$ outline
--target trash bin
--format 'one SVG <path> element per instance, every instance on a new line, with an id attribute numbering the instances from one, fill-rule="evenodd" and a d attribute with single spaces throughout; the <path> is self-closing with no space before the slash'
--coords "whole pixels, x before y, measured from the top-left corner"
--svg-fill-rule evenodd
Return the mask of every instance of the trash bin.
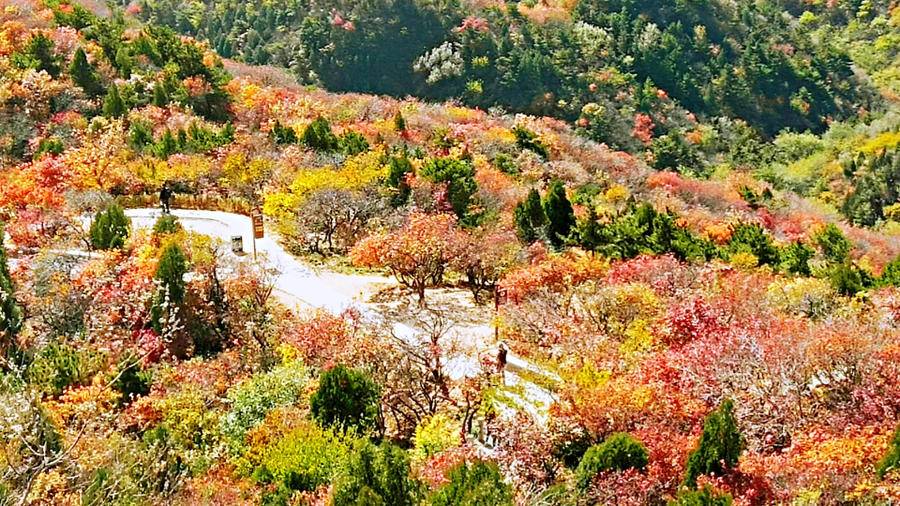
<path id="1" fill-rule="evenodd" d="M 231 236 L 231 249 L 233 253 L 238 254 L 243 254 L 243 239 L 241 235 Z"/>

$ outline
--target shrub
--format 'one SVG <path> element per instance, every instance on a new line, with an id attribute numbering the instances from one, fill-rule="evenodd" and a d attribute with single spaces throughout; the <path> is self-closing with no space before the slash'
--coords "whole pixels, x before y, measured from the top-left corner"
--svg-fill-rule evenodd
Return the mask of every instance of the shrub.
<path id="1" fill-rule="evenodd" d="M 129 354 L 120 360 L 112 387 L 120 393 L 120 404 L 125 404 L 138 397 L 149 393 L 152 381 L 152 373 L 141 369 L 140 360 L 133 355 Z"/>
<path id="2" fill-rule="evenodd" d="M 767 289 L 767 301 L 778 309 L 788 313 L 798 313 L 814 319 L 826 316 L 835 306 L 837 302 L 834 291 L 828 280 L 801 277 L 788 280 L 780 280 L 772 283 Z"/>
<path id="3" fill-rule="evenodd" d="M 298 139 L 294 129 L 290 127 L 285 127 L 280 121 L 276 120 L 272 127 L 270 134 L 271 137 L 274 142 L 279 145 L 290 144 L 296 144 Z"/>
<path id="4" fill-rule="evenodd" d="M 397 190 L 397 193 L 392 197 L 391 202 L 396 208 L 406 203 L 411 192 L 411 188 L 407 182 L 407 175 L 413 172 L 413 167 L 409 159 L 404 155 L 400 156 L 392 156 L 389 165 L 389 170 L 386 182 L 389 186 Z"/>
<path id="5" fill-rule="evenodd" d="M 583 490 L 588 488 L 594 476 L 602 471 L 619 471 L 631 468 L 643 471 L 648 462 L 648 453 L 642 444 L 627 433 L 615 433 L 608 437 L 603 443 L 590 447 L 584 455 L 576 471 L 577 486 Z"/>
<path id="6" fill-rule="evenodd" d="M 356 132 L 351 131 L 346 133 L 341 137 L 340 142 L 341 148 L 344 153 L 349 156 L 353 156 L 368 151 L 370 147 L 364 136 Z"/>
<path id="7" fill-rule="evenodd" d="M 829 279 L 834 290 L 842 295 L 848 296 L 852 296 L 866 288 L 870 275 L 849 262 L 844 262 L 832 267 L 829 272 Z"/>
<path id="8" fill-rule="evenodd" d="M 365 431 L 372 428 L 376 421 L 380 397 L 380 389 L 365 373 L 348 368 L 342 365 L 338 365 L 322 374 L 318 390 L 312 395 L 310 404 L 313 417 L 325 426 L 338 426 L 345 429 L 356 428 Z"/>
<path id="9" fill-rule="evenodd" d="M 80 351 L 66 344 L 53 342 L 41 349 L 35 356 L 33 361 L 27 369 L 27 375 L 29 382 L 36 386 L 42 391 L 50 395 L 57 396 L 61 394 L 69 387 L 86 384 L 90 379 L 100 368 L 100 356 L 90 351 Z"/>
<path id="10" fill-rule="evenodd" d="M 320 117 L 311 122 L 305 129 L 300 139 L 303 144 L 316 151 L 327 152 L 331 152 L 339 150 L 340 146 L 340 142 L 333 132 L 329 123 L 326 119 Z"/>
<path id="11" fill-rule="evenodd" d="M 876 469 L 879 479 L 883 479 L 885 475 L 892 471 L 897 469 L 900 464 L 900 426 L 898 426 L 894 433 L 889 445 L 887 452 L 879 463 Z"/>
<path id="12" fill-rule="evenodd" d="M 109 89 L 103 103 L 102 109 L 103 115 L 109 118 L 117 118 L 122 116 L 128 111 L 124 101 L 121 96 L 117 85 L 113 84 Z"/>
<path id="13" fill-rule="evenodd" d="M 159 290 L 155 296 L 151 310 L 151 319 L 154 328 L 159 334 L 184 302 L 185 292 L 185 283 L 183 278 L 188 269 L 187 260 L 181 247 L 172 241 L 163 249 L 157 267 L 155 278 L 159 284 Z"/>
<path id="14" fill-rule="evenodd" d="M 715 474 L 720 475 L 736 464 L 743 447 L 743 440 L 733 413 L 733 403 L 729 398 L 722 402 L 718 408 L 710 413 L 705 419 L 702 434 L 697 448 L 689 454 L 686 468 L 685 485 L 692 488 L 696 487 L 697 478 L 702 475 Z"/>
<path id="15" fill-rule="evenodd" d="M 103 250 L 118 249 L 123 247 L 129 234 L 130 220 L 125 214 L 122 208 L 116 204 L 112 204 L 106 210 L 98 212 L 90 227 L 90 232 L 91 244 L 93 248 Z"/>
<path id="16" fill-rule="evenodd" d="M 523 126 L 518 125 L 513 127 L 512 131 L 515 136 L 517 147 L 521 149 L 528 149 L 546 160 L 549 158 L 549 152 L 546 146 L 538 137 L 535 133 Z"/>
<path id="17" fill-rule="evenodd" d="M 882 273 L 880 280 L 880 284 L 884 286 L 893 286 L 900 287 L 900 255 L 898 257 L 886 265 Z"/>
<path id="18" fill-rule="evenodd" d="M 159 217 L 154 224 L 153 229 L 153 234 L 157 236 L 176 233 L 181 230 L 181 226 L 176 216 L 170 214 L 166 214 Z"/>
<path id="19" fill-rule="evenodd" d="M 781 252 L 781 269 L 786 272 L 802 276 L 809 276 L 811 273 L 808 261 L 813 258 L 815 252 L 812 248 L 801 242 L 797 241 L 785 247 Z"/>
<path id="20" fill-rule="evenodd" d="M 478 460 L 472 463 L 464 462 L 451 469 L 448 475 L 449 482 L 436 490 L 430 497 L 430 506 L 455 506 L 459 505 L 476 506 L 496 506 L 513 505 L 511 487 L 504 482 L 497 465 Z"/>
<path id="21" fill-rule="evenodd" d="M 103 92 L 103 86 L 94 68 L 87 60 L 86 54 L 82 48 L 78 48 L 75 53 L 71 64 L 69 70 L 70 75 L 75 83 L 82 88 L 87 95 L 91 97 L 99 97 Z"/>
<path id="22" fill-rule="evenodd" d="M 728 250 L 731 256 L 741 253 L 749 253 L 755 256 L 761 265 L 767 264 L 768 265 L 777 266 L 779 259 L 779 253 L 777 249 L 774 245 L 771 238 L 765 231 L 761 225 L 754 223 L 739 223 L 734 229 L 732 236 L 728 245 Z"/>
<path id="23" fill-rule="evenodd" d="M 223 434 L 229 441 L 233 451 L 243 447 L 247 431 L 260 423 L 272 409 L 292 404 L 300 398 L 307 381 L 307 368 L 299 361 L 293 361 L 280 366 L 268 372 L 252 376 L 229 389 L 227 396 L 230 403 L 230 410 L 221 418 L 220 427 Z"/>
<path id="24" fill-rule="evenodd" d="M 285 437 L 278 440 L 264 452 L 260 466 L 253 473 L 253 477 L 257 482 L 282 484 L 290 490 L 310 491 L 331 481 L 339 463 L 345 461 L 348 451 L 347 445 L 332 429 L 324 429 L 308 422 L 288 433 Z"/>
<path id="25" fill-rule="evenodd" d="M 472 164 L 466 161 L 450 158 L 431 158 L 425 162 L 421 169 L 421 174 L 433 182 L 446 184 L 448 201 L 457 217 L 461 220 L 465 217 L 471 203 L 472 197 L 477 190 L 477 184 L 474 178 L 475 170 Z"/>
<path id="26" fill-rule="evenodd" d="M 539 193 L 536 189 L 531 189 L 525 200 L 516 205 L 514 212 L 514 218 L 517 235 L 522 242 L 529 244 L 533 242 L 543 235 L 543 229 L 546 224 L 547 218 L 542 205 Z"/>
<path id="27" fill-rule="evenodd" d="M 355 444 L 346 464 L 335 480 L 332 501 L 333 506 L 351 506 L 363 504 L 369 505 L 378 504 L 397 506 L 410 506 L 418 504 L 419 486 L 410 476 L 410 462 L 406 451 L 396 446 L 387 443 L 377 446 L 366 440 L 359 440 Z"/>
<path id="28" fill-rule="evenodd" d="M 674 500 L 669 502 L 669 506 L 731 506 L 733 500 L 731 494 L 716 494 L 710 487 L 706 486 L 699 490 L 681 490 L 676 496 Z"/>
<path id="29" fill-rule="evenodd" d="M 815 235 L 814 240 L 821 250 L 826 260 L 835 263 L 843 263 L 849 258 L 849 254 L 853 246 L 837 226 L 830 222 L 822 231 Z"/>
<path id="30" fill-rule="evenodd" d="M 426 459 L 435 455 L 449 448 L 459 446 L 461 440 L 459 427 L 447 416 L 439 413 L 434 415 L 421 423 L 415 428 L 414 447 L 414 451 L 417 458 L 422 459 Z"/>
<path id="31" fill-rule="evenodd" d="M 542 205 L 547 219 L 547 236 L 549 240 L 554 246 L 559 247 L 565 242 L 576 222 L 573 208 L 566 195 L 565 188 L 561 180 L 556 180 L 551 183 Z"/>

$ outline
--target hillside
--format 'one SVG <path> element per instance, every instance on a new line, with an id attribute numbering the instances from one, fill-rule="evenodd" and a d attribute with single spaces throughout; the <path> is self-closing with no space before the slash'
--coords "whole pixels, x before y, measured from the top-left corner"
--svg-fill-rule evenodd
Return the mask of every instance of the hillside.
<path id="1" fill-rule="evenodd" d="M 0 238 L 0 431 L 7 459 L 0 466 L 0 504 L 567 504 L 888 503 L 900 499 L 897 376 L 900 329 L 900 188 L 895 80 L 898 9 L 872 2 L 857 7 L 691 2 L 671 11 L 663 5 L 589 2 L 479 6 L 430 3 L 134 3 L 122 11 L 61 0 L 22 1 L 6 4 L 0 16 Z M 173 190 L 172 207 L 264 215 L 266 233 L 299 258 L 327 271 L 315 281 L 382 273 L 397 282 L 340 314 L 285 305 L 282 265 L 229 253 L 227 246 L 168 216 L 147 229 L 130 222 L 123 208 L 155 207 L 162 187 Z M 431 80 L 411 63 L 427 52 L 436 72 L 453 71 Z M 492 329 L 511 355 L 505 371 L 493 336 Z M 588 60 L 584 44 L 608 44 Z M 384 21 L 376 32 L 366 28 L 376 14 Z M 278 65 L 302 75 L 296 84 Z M 701 52 L 700 39 L 722 52 Z"/>

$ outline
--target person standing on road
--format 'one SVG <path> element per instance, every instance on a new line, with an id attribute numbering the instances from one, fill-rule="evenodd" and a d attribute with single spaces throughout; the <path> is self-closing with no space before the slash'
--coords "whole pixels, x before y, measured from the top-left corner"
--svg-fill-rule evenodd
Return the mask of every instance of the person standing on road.
<path id="1" fill-rule="evenodd" d="M 497 366 L 498 372 L 501 378 L 501 383 L 505 385 L 505 370 L 507 363 L 507 349 L 504 343 L 501 342 L 498 349 L 497 358 Z"/>
<path id="2" fill-rule="evenodd" d="M 164 183 L 160 191 L 160 203 L 162 210 L 164 214 L 170 214 L 170 203 L 172 195 L 172 190 L 168 187 L 168 182 L 164 182 Z"/>

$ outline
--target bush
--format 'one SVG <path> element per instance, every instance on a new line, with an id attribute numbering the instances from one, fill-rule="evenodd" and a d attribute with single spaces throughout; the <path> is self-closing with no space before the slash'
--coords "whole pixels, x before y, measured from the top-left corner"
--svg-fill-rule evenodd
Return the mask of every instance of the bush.
<path id="1" fill-rule="evenodd" d="M 282 125 L 280 121 L 276 120 L 271 129 L 270 135 L 275 143 L 279 145 L 290 144 L 295 144 L 298 139 L 295 131 L 293 128 Z"/>
<path id="2" fill-rule="evenodd" d="M 340 147 L 340 143 L 338 139 L 334 134 L 329 123 L 326 119 L 320 117 L 316 119 L 306 127 L 300 139 L 302 143 L 311 149 L 322 152 L 329 152 L 338 151 Z"/>
<path id="3" fill-rule="evenodd" d="M 372 505 L 377 504 L 396 506 L 410 506 L 418 504 L 419 486 L 410 476 L 410 464 L 408 455 L 403 449 L 387 443 L 377 446 L 366 440 L 358 440 L 346 464 L 335 481 L 331 505 L 336 506 Z"/>
<path id="4" fill-rule="evenodd" d="M 452 208 L 457 217 L 461 220 L 465 218 L 471 203 L 472 197 L 477 190 L 477 184 L 474 178 L 475 174 L 474 166 L 469 162 L 452 158 L 432 158 L 423 163 L 420 174 L 435 183 L 442 183 L 447 185 L 447 197 Z"/>
<path id="5" fill-rule="evenodd" d="M 460 505 L 475 506 L 500 506 L 513 505 L 511 487 L 504 482 L 499 470 L 495 464 L 478 460 L 471 464 L 464 462 L 451 469 L 448 475 L 449 482 L 438 489 L 432 494 L 429 501 L 432 506 L 456 506 Z"/>
<path id="6" fill-rule="evenodd" d="M 880 280 L 880 284 L 884 286 L 893 286 L 900 287 L 900 255 L 898 257 L 886 265 L 882 273 Z"/>
<path id="7" fill-rule="evenodd" d="M 93 248 L 103 250 L 118 249 L 123 247 L 129 234 L 130 220 L 125 214 L 122 208 L 116 204 L 112 204 L 105 210 L 97 213 L 90 227 L 90 232 L 91 244 Z"/>
<path id="8" fill-rule="evenodd" d="M 731 255 L 735 255 L 741 253 L 749 253 L 755 256 L 760 264 L 765 264 L 773 266 L 777 266 L 779 262 L 779 253 L 777 249 L 774 245 L 771 238 L 765 231 L 761 225 L 754 223 L 740 223 L 734 229 L 732 236 L 728 245 L 728 250 Z"/>
<path id="9" fill-rule="evenodd" d="M 177 233 L 182 228 L 176 216 L 169 214 L 164 214 L 159 217 L 154 224 L 153 229 L 153 235 L 158 236 Z"/>
<path id="10" fill-rule="evenodd" d="M 352 156 L 369 151 L 370 146 L 364 136 L 356 132 L 351 131 L 346 133 L 341 137 L 340 142 L 341 148 L 344 153 L 349 156 Z"/>
<path id="11" fill-rule="evenodd" d="M 852 248 L 852 243 L 848 240 L 837 226 L 830 222 L 826 227 L 815 236 L 814 240 L 821 250 L 826 260 L 838 264 L 843 263 L 849 258 L 849 254 Z"/>
<path id="12" fill-rule="evenodd" d="M 180 246 L 173 242 L 163 248 L 157 267 L 155 278 L 159 284 L 159 290 L 154 299 L 151 311 L 151 319 L 154 328 L 159 334 L 184 302 L 185 288 L 184 276 L 188 269 L 187 260 Z"/>
<path id="13" fill-rule="evenodd" d="M 643 471 L 648 462 L 648 453 L 642 444 L 627 433 L 615 433 L 608 437 L 603 443 L 590 447 L 584 455 L 576 471 L 577 486 L 584 491 L 589 487 L 592 479 L 601 471 L 619 471 L 632 468 Z"/>
<path id="14" fill-rule="evenodd" d="M 110 118 L 117 118 L 122 116 L 128 111 L 125 103 L 121 96 L 117 85 L 113 84 L 109 89 L 103 103 L 102 110 L 104 116 Z"/>
<path id="15" fill-rule="evenodd" d="M 523 126 L 518 125 L 513 127 L 512 131 L 516 139 L 516 144 L 519 149 L 527 149 L 538 155 L 545 160 L 549 159 L 549 152 L 546 146 L 538 137 L 535 133 Z"/>
<path id="16" fill-rule="evenodd" d="M 313 417 L 325 426 L 338 426 L 345 429 L 356 428 L 365 431 L 374 427 L 379 407 L 380 389 L 365 373 L 348 368 L 342 365 L 338 365 L 322 374 L 318 390 L 312 395 L 310 404 Z"/>
<path id="17" fill-rule="evenodd" d="M 148 394 L 152 383 L 152 375 L 150 371 L 145 371 L 141 369 L 140 360 L 133 355 L 129 354 L 120 360 L 112 387 L 120 393 L 120 404 L 124 405 L 138 397 Z"/>
<path id="18" fill-rule="evenodd" d="M 434 415 L 421 423 L 415 428 L 414 446 L 414 450 L 416 457 L 423 460 L 433 456 L 449 448 L 459 446 L 461 442 L 460 431 L 460 427 L 456 424 L 447 416 L 439 413 Z"/>
<path id="19" fill-rule="evenodd" d="M 27 370 L 27 376 L 30 383 L 36 386 L 42 391 L 53 396 L 57 396 L 63 393 L 69 387 L 87 384 L 93 375 L 100 370 L 101 363 L 100 356 L 90 351 L 80 351 L 73 347 L 62 343 L 51 343 L 38 352 Z"/>
<path id="20" fill-rule="evenodd" d="M 685 485 L 691 488 L 696 487 L 697 478 L 702 475 L 714 474 L 720 475 L 736 464 L 743 448 L 743 440 L 733 413 L 733 402 L 726 398 L 719 407 L 708 415 L 705 420 L 702 434 L 697 448 L 689 454 L 686 468 Z"/>
<path id="21" fill-rule="evenodd" d="M 716 494 L 712 489 L 707 486 L 699 490 L 681 490 L 673 501 L 669 502 L 669 506 L 730 506 L 733 501 L 731 494 Z"/>
<path id="22" fill-rule="evenodd" d="M 808 261 L 815 255 L 815 251 L 810 247 L 798 241 L 796 241 L 785 247 L 781 253 L 781 269 L 786 272 L 802 276 L 809 276 L 811 272 Z"/>
<path id="23" fill-rule="evenodd" d="M 852 296 L 863 290 L 870 285 L 872 280 L 869 274 L 856 266 L 848 262 L 844 262 L 832 267 L 829 272 L 829 279 L 834 290 L 842 295 L 848 296 Z"/>
<path id="24" fill-rule="evenodd" d="M 253 472 L 253 477 L 257 482 L 282 484 L 290 490 L 310 491 L 331 481 L 339 463 L 344 461 L 348 453 L 348 446 L 332 429 L 323 429 L 308 421 L 292 431 L 265 450 L 260 466 Z"/>
<path id="25" fill-rule="evenodd" d="M 543 207 L 547 220 L 547 235 L 548 239 L 554 246 L 559 247 L 567 240 L 572 229 L 575 225 L 575 217 L 573 208 L 566 195 L 565 187 L 560 180 L 555 180 L 551 183 L 543 202 Z"/>
<path id="26" fill-rule="evenodd" d="M 879 463 L 876 469 L 879 479 L 883 479 L 885 475 L 892 471 L 897 469 L 900 464 L 900 426 L 898 426 L 895 431 L 888 448 L 887 452 Z"/>
<path id="27" fill-rule="evenodd" d="M 226 395 L 231 405 L 229 411 L 221 418 L 220 425 L 223 435 L 228 439 L 232 450 L 240 450 L 244 445 L 247 431 L 259 424 L 272 409 L 292 404 L 299 399 L 306 384 L 308 375 L 306 367 L 299 361 L 293 361 L 280 366 L 266 373 L 258 374 L 233 386 Z"/>
<path id="28" fill-rule="evenodd" d="M 515 207 L 514 214 L 514 219 L 518 238 L 524 243 L 529 244 L 535 241 L 543 235 L 547 219 L 545 212 L 541 203 L 540 195 L 536 189 L 531 189 L 526 198 Z"/>

